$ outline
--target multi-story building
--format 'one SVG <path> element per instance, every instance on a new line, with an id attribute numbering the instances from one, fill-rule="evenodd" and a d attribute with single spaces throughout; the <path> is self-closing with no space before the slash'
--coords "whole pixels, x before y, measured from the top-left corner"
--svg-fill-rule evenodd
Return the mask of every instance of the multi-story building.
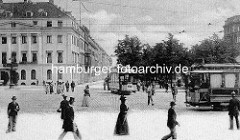
<path id="1" fill-rule="evenodd" d="M 74 81 L 78 84 L 89 81 L 88 78 L 85 73 L 79 73 L 71 67 L 72 66 L 88 67 L 91 65 L 89 58 L 89 52 L 91 52 L 90 58 L 94 58 L 94 52 L 92 55 L 92 47 L 84 44 L 92 44 L 85 38 L 90 36 L 88 30 L 86 27 L 80 26 L 75 18 L 71 14 L 71 12 L 64 11 L 59 7 L 55 5 L 53 0 L 49 0 L 49 2 L 33 2 L 26 0 L 16 3 L 4 3 L 0 0 L 0 59 L 1 57 L 0 67 L 1 75 L 9 73 L 9 69 L 6 66 L 7 63 L 17 63 L 18 65 L 16 70 L 19 75 L 19 79 L 18 84 L 27 85 L 39 83 L 40 85 L 44 81 Z"/>
<path id="2" fill-rule="evenodd" d="M 224 39 L 234 44 L 236 44 L 240 43 L 240 15 L 237 15 L 229 18 L 225 21 L 225 25 L 223 26 L 224 30 Z"/>

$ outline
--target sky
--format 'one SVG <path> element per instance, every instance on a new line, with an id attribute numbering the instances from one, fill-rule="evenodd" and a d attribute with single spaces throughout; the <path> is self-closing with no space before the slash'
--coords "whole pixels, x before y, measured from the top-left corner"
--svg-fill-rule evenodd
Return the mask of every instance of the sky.
<path id="1" fill-rule="evenodd" d="M 240 14 L 240 0 L 82 0 L 78 1 L 66 0 L 54 0 L 54 3 L 67 11 L 72 11 L 73 16 L 77 19 L 81 19 L 81 23 L 90 29 L 90 34 L 106 51 L 109 55 L 114 54 L 114 49 L 119 40 L 123 39 L 125 35 L 136 36 L 140 39 L 142 43 L 147 43 L 152 46 L 165 40 L 169 33 L 171 33 L 178 39 L 180 43 L 184 43 L 186 47 L 191 48 L 191 46 L 199 43 L 210 36 L 215 33 L 222 37 L 223 37 L 223 27 L 226 19 L 232 16 Z M 24 0 L 2 0 L 5 2 L 20 2 Z M 34 2 L 45 2 L 49 0 L 31 0 Z"/>

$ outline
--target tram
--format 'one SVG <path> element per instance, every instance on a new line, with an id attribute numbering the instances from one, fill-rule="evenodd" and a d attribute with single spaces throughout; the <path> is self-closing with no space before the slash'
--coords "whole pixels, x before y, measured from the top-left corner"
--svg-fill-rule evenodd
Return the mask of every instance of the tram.
<path id="1" fill-rule="evenodd" d="M 240 92 L 239 94 L 240 86 L 240 65 L 236 64 L 205 64 L 203 65 L 197 66 L 193 66 L 189 72 L 188 78 L 189 80 L 188 86 L 186 92 L 186 104 L 189 106 L 211 106 L 214 108 L 221 108 L 228 105 L 231 98 L 231 92 L 235 92 L 236 93 L 236 97 L 240 100 Z"/>
<path id="2" fill-rule="evenodd" d="M 111 72 L 108 76 L 110 80 L 109 81 L 109 89 L 110 89 L 112 93 L 120 93 L 121 90 L 121 94 L 125 94 L 128 95 L 134 92 L 136 92 L 137 88 L 137 83 L 136 74 L 128 72 L 124 72 L 124 73 L 118 71 L 117 67 L 113 67 L 111 70 Z"/>

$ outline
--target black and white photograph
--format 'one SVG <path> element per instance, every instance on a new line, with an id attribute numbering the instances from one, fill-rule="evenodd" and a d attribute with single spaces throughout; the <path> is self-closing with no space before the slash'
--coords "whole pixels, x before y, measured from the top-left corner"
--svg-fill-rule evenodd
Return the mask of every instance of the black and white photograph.
<path id="1" fill-rule="evenodd" d="M 235 0 L 0 0 L 0 140 L 240 140 L 239 114 L 240 108 L 240 0 Z"/>

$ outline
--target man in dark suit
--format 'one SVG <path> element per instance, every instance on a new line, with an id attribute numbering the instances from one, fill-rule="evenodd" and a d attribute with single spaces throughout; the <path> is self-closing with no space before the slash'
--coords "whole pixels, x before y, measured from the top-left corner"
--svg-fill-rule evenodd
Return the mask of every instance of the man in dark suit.
<path id="1" fill-rule="evenodd" d="M 73 82 L 72 80 L 71 87 L 72 92 L 74 92 L 75 84 L 74 80 Z"/>
<path id="2" fill-rule="evenodd" d="M 168 111 L 168 117 L 167 126 L 168 126 L 170 130 L 170 134 L 167 135 L 162 138 L 162 140 L 166 140 L 172 137 L 172 139 L 177 139 L 176 126 L 176 125 L 180 126 L 180 125 L 176 120 L 177 115 L 176 114 L 175 109 L 174 111 L 176 103 L 175 102 L 171 102 L 170 105 L 171 106 L 169 110 Z"/>
<path id="3" fill-rule="evenodd" d="M 233 117 L 235 117 L 237 128 L 238 130 L 239 128 L 239 123 L 238 118 L 240 106 L 240 102 L 239 101 L 235 96 L 235 92 L 234 91 L 230 94 L 232 95 L 232 99 L 230 100 L 228 109 L 229 113 L 228 114 L 230 118 L 230 128 L 228 129 L 232 130 L 233 128 Z"/>
<path id="4" fill-rule="evenodd" d="M 63 95 L 63 100 L 61 101 L 59 109 L 56 111 L 61 112 L 61 119 L 63 119 L 64 121 L 65 115 L 65 111 L 69 104 L 69 102 L 67 100 L 67 96 L 63 94 L 62 97 Z"/>
<path id="5" fill-rule="evenodd" d="M 10 99 L 12 99 L 12 101 L 13 102 L 9 103 L 7 111 L 8 117 L 9 118 L 8 129 L 6 132 L 7 133 L 16 131 L 16 127 L 15 129 L 17 118 L 18 112 L 20 109 L 20 108 L 17 102 L 16 101 L 17 97 L 16 99 L 16 96 L 14 96 Z"/>

